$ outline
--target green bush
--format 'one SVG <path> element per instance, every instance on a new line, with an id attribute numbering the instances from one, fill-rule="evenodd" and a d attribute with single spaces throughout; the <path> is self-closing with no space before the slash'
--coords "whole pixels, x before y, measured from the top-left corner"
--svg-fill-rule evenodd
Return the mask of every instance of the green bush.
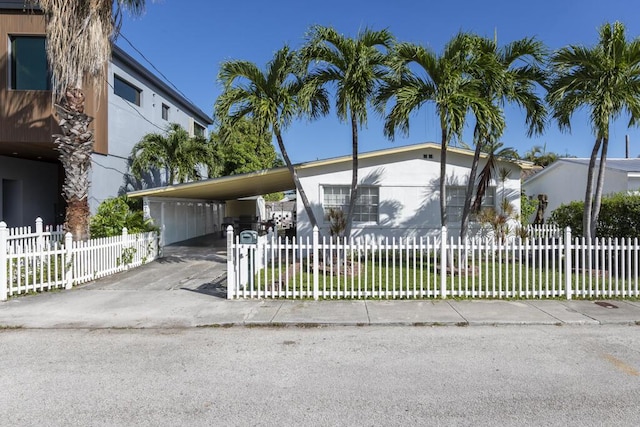
<path id="1" fill-rule="evenodd" d="M 124 196 L 106 199 L 99 206 L 95 215 L 90 218 L 90 231 L 91 237 L 97 238 L 114 236 L 122 234 L 122 230 L 125 226 L 130 234 L 152 231 L 158 230 L 153 225 L 151 220 L 145 220 L 138 201 L 133 201 Z"/>
<path id="2" fill-rule="evenodd" d="M 564 229 L 570 226 L 573 236 L 583 236 L 583 218 L 584 202 L 575 201 L 565 205 L 563 204 L 552 212 L 550 218 L 549 222 L 558 226 L 559 228 Z"/>
<path id="3" fill-rule="evenodd" d="M 596 228 L 596 237 L 640 238 L 640 195 L 623 193 L 618 193 L 603 197 L 600 211 Z M 582 226 L 584 203 L 575 201 L 567 205 L 563 205 L 552 212 L 550 221 L 562 228 L 570 227 L 574 236 L 583 236 L 583 228 Z"/>

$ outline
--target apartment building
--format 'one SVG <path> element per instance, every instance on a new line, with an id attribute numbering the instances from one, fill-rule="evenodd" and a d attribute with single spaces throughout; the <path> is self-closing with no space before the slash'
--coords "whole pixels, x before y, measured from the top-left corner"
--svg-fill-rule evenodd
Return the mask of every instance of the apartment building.
<path id="1" fill-rule="evenodd" d="M 31 224 L 38 215 L 48 224 L 60 223 L 64 216 L 64 201 L 60 195 L 64 172 L 58 160 L 52 136 L 59 131 L 53 111 L 50 77 L 45 50 L 45 25 L 43 16 L 23 0 L 0 0 L 0 219 L 12 227 Z M 94 91 L 93 87 L 84 87 L 87 100 L 87 113 L 94 118 L 93 126 L 95 141 L 92 157 L 91 184 L 89 195 L 89 203 L 92 213 L 104 199 L 126 191 L 141 189 L 141 184 L 133 181 L 128 174 L 128 160 L 133 146 L 147 133 L 164 131 L 169 123 L 178 123 L 195 135 L 207 136 L 207 127 L 212 124 L 212 119 L 196 106 L 118 47 L 114 45 L 105 81 L 100 91 Z M 163 174 L 157 174 L 148 181 L 143 185 L 158 186 L 166 184 Z"/>

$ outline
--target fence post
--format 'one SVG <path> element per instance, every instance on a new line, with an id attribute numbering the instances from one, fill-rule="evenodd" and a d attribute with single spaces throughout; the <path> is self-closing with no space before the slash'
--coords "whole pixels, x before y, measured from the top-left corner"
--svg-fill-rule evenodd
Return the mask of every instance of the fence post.
<path id="1" fill-rule="evenodd" d="M 313 294 L 314 300 L 319 300 L 319 261 L 318 257 L 319 253 L 319 230 L 316 224 L 313 229 L 313 265 Z"/>
<path id="2" fill-rule="evenodd" d="M 126 272 L 129 268 L 131 255 L 128 246 L 128 229 L 123 226 L 121 238 L 122 239 L 121 244 L 122 245 L 121 260 L 124 269 Z"/>
<path id="3" fill-rule="evenodd" d="M 572 268 L 571 235 L 571 228 L 567 226 L 565 230 L 564 241 L 564 250 L 565 266 L 564 270 L 565 276 L 565 287 L 566 299 L 571 301 L 572 297 L 572 276 L 571 274 Z"/>
<path id="4" fill-rule="evenodd" d="M 227 299 L 233 299 L 235 296 L 235 279 L 234 256 L 234 249 L 233 245 L 234 233 L 233 228 L 230 224 L 227 228 L 227 294 Z"/>
<path id="5" fill-rule="evenodd" d="M 65 235 L 64 245 L 65 251 L 65 289 L 71 289 L 73 284 L 73 251 L 72 253 L 73 243 L 72 235 L 69 231 Z"/>
<path id="6" fill-rule="evenodd" d="M 43 237 L 43 221 L 41 217 L 37 217 L 35 221 L 36 227 L 36 235 L 37 233 L 36 241 L 38 252 L 42 252 L 44 246 Z"/>
<path id="7" fill-rule="evenodd" d="M 8 231 L 7 226 L 5 222 L 0 221 L 0 301 L 4 301 L 7 300 L 8 289 L 7 264 L 7 249 Z"/>
<path id="8" fill-rule="evenodd" d="M 440 273 L 440 293 L 442 299 L 446 299 L 446 290 L 447 268 L 447 229 L 444 225 L 441 230 L 440 260 L 441 264 Z"/>

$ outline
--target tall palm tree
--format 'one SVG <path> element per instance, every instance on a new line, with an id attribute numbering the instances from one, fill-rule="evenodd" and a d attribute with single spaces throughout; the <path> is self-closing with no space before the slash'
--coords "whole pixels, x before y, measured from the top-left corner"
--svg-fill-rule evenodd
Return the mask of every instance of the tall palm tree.
<path id="1" fill-rule="evenodd" d="M 546 121 L 546 109 L 542 99 L 537 93 L 537 89 L 545 84 L 545 74 L 542 68 L 542 64 L 545 58 L 545 49 L 542 43 L 532 38 L 526 38 L 512 42 L 499 48 L 495 39 L 476 37 L 474 55 L 485 57 L 478 63 L 488 65 L 474 67 L 470 71 L 479 81 L 482 95 L 498 109 L 500 116 L 498 121 L 487 123 L 482 121 L 482 117 L 477 117 L 474 132 L 475 151 L 470 170 L 461 219 L 460 238 L 465 239 L 468 230 L 469 218 L 471 211 L 480 207 L 481 202 L 475 202 L 472 210 L 472 198 L 481 152 L 488 148 L 487 152 L 491 153 L 495 152 L 497 140 L 501 137 L 504 129 L 504 120 L 503 107 L 506 102 L 514 103 L 524 109 L 528 127 L 527 136 L 542 132 Z M 482 175 L 476 193 L 481 198 L 489 183 L 487 180 L 493 175 L 492 165 L 489 160 Z"/>
<path id="2" fill-rule="evenodd" d="M 553 116 L 558 122 L 560 129 L 570 131 L 570 123 L 573 113 L 580 108 L 588 111 L 595 138 L 589 164 L 585 196 L 583 223 L 585 237 L 589 240 L 595 235 L 603 188 L 606 158 L 608 148 L 610 123 L 625 113 L 630 117 L 629 126 L 636 125 L 640 115 L 640 37 L 628 42 L 623 23 L 604 24 L 599 30 L 599 42 L 591 48 L 579 45 L 570 45 L 559 50 L 552 55 L 551 62 L 553 74 L 548 95 L 548 100 L 553 110 Z M 597 177 L 595 181 L 596 163 L 599 163 Z"/>
<path id="3" fill-rule="evenodd" d="M 165 170 L 166 185 L 201 179 L 199 168 L 208 165 L 207 163 L 212 156 L 211 145 L 203 137 L 191 137 L 187 131 L 178 124 L 173 123 L 168 126 L 166 135 L 158 133 L 148 133 L 133 147 L 131 157 L 131 171 L 136 179 L 141 179 L 144 172 L 153 169 Z"/>
<path id="4" fill-rule="evenodd" d="M 263 132 L 271 132 L 276 138 L 278 146 L 300 196 L 312 227 L 317 226 L 317 221 L 305 192 L 299 181 L 297 173 L 290 160 L 283 141 L 282 131 L 288 127 L 293 119 L 302 114 L 314 118 L 327 113 L 329 109 L 329 102 L 326 92 L 320 87 L 306 84 L 299 75 L 300 66 L 296 53 L 286 46 L 276 52 L 264 71 L 251 62 L 238 60 L 226 61 L 221 66 L 218 77 L 224 87 L 224 91 L 215 102 L 215 114 L 220 124 L 221 129 L 231 129 L 244 118 L 251 118 Z"/>
<path id="5" fill-rule="evenodd" d="M 438 55 L 425 47 L 408 43 L 398 44 L 394 50 L 394 69 L 397 75 L 387 80 L 382 86 L 377 96 L 378 107 L 383 109 L 392 98 L 394 102 L 385 119 L 384 134 L 393 139 L 397 129 L 408 135 L 410 115 L 427 103 L 433 103 L 439 120 L 441 132 L 440 181 L 440 212 L 442 225 L 447 226 L 446 197 L 446 180 L 447 148 L 452 139 L 461 135 L 467 114 L 470 110 L 485 123 L 490 123 L 499 117 L 499 110 L 482 95 L 480 83 L 469 73 L 473 68 L 484 65 L 480 63 L 484 58 L 473 54 L 473 37 L 465 33 L 459 33 L 448 42 L 442 54 Z"/>
<path id="6" fill-rule="evenodd" d="M 85 114 L 85 95 L 83 91 L 86 76 L 96 90 L 102 87 L 107 62 L 110 58 L 112 37 L 117 34 L 122 10 L 127 9 L 134 14 L 139 14 L 144 10 L 145 0 L 33 0 L 43 10 L 46 20 L 47 54 L 51 69 L 54 97 L 54 106 L 58 116 L 62 135 L 54 135 L 55 141 L 65 173 L 63 188 L 63 195 L 67 204 L 65 222 L 67 230 L 71 232 L 75 239 L 86 239 L 89 234 L 89 207 L 88 203 L 89 173 L 94 140 L 93 131 L 89 129 L 92 118 Z"/>
<path id="7" fill-rule="evenodd" d="M 352 134 L 352 179 L 349 204 L 346 221 L 345 235 L 350 236 L 356 203 L 358 195 L 358 128 L 366 124 L 368 107 L 378 84 L 389 72 L 386 50 L 391 48 L 394 41 L 392 34 L 387 30 L 376 31 L 369 29 L 361 30 L 355 38 L 346 37 L 330 27 L 313 26 L 308 37 L 308 43 L 302 50 L 302 56 L 306 64 L 314 60 L 315 66 L 309 72 L 308 78 L 317 85 L 335 85 L 336 108 L 339 119 L 350 123 Z"/>

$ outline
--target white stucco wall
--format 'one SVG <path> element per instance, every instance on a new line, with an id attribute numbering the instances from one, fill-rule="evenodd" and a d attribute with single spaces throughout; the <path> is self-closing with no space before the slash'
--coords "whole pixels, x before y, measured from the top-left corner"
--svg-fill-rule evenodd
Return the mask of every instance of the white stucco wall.
<path id="1" fill-rule="evenodd" d="M 152 84 L 141 75 L 115 59 L 109 65 L 107 93 L 108 99 L 108 155 L 93 153 L 92 158 L 91 187 L 89 200 L 91 212 L 95 211 L 100 202 L 107 198 L 117 196 L 125 182 L 125 176 L 128 172 L 127 160 L 133 147 L 145 135 L 149 133 L 162 133 L 170 123 L 178 123 L 188 131 L 193 129 L 193 117 L 185 111 L 166 93 Z M 129 102 L 114 93 L 114 74 L 141 90 L 139 106 Z M 162 119 L 162 104 L 169 106 L 169 113 L 168 120 Z M 162 182 L 157 184 L 165 184 L 165 174 L 161 173 Z M 128 191 L 141 188 L 134 188 L 128 187 Z M 206 124 L 200 123 L 206 129 Z"/>
<path id="2" fill-rule="evenodd" d="M 439 233 L 441 229 L 439 198 L 439 179 L 440 175 L 439 152 L 432 149 L 422 152 L 411 151 L 369 159 L 360 159 L 359 178 L 360 186 L 379 186 L 379 215 L 377 223 L 362 223 L 354 222 L 352 236 L 387 237 L 416 237 Z M 307 194 L 321 229 L 321 235 L 329 236 L 329 225 L 323 221 L 323 185 L 351 185 L 351 162 L 338 165 L 330 165 L 299 170 L 300 181 Z M 470 156 L 450 152 L 448 156 L 447 181 L 449 185 L 466 185 L 471 160 Z M 520 193 L 519 166 L 508 164 L 499 164 L 511 168 L 512 172 L 503 189 L 501 184 L 496 185 L 496 203 L 505 195 L 518 211 L 520 207 L 519 198 Z M 297 235 L 303 237 L 310 234 L 310 223 L 302 203 L 297 203 Z M 450 234 L 456 236 L 459 232 L 459 223 L 450 222 L 449 226 Z M 431 154 L 432 158 L 424 158 L 425 154 Z"/>
<path id="3" fill-rule="evenodd" d="M 585 196 L 588 166 L 561 160 L 549 166 L 548 170 L 544 170 L 533 176 L 523 183 L 523 189 L 527 195 L 536 198 L 540 194 L 546 194 L 548 198 L 548 204 L 545 214 L 545 219 L 549 218 L 552 212 L 561 205 L 576 201 L 583 201 Z M 628 190 L 627 173 L 620 171 L 608 169 L 605 172 L 605 179 L 603 190 L 604 195 Z"/>
<path id="4" fill-rule="evenodd" d="M 63 211 L 58 205 L 58 164 L 6 157 L 0 155 L 0 221 L 5 221 L 9 227 L 34 226 L 36 217 L 41 217 L 46 225 L 53 225 L 58 223 L 55 216 L 57 210 L 59 214 Z M 9 192 L 13 194 L 3 194 L 3 186 Z M 12 180 L 13 184 L 7 182 Z"/>
<path id="5" fill-rule="evenodd" d="M 144 209 L 145 217 L 153 219 L 154 224 L 160 228 L 162 233 L 161 242 L 166 245 L 204 235 L 220 232 L 222 220 L 225 215 L 225 207 L 223 202 L 212 202 L 203 200 L 156 198 L 144 198 Z"/>

